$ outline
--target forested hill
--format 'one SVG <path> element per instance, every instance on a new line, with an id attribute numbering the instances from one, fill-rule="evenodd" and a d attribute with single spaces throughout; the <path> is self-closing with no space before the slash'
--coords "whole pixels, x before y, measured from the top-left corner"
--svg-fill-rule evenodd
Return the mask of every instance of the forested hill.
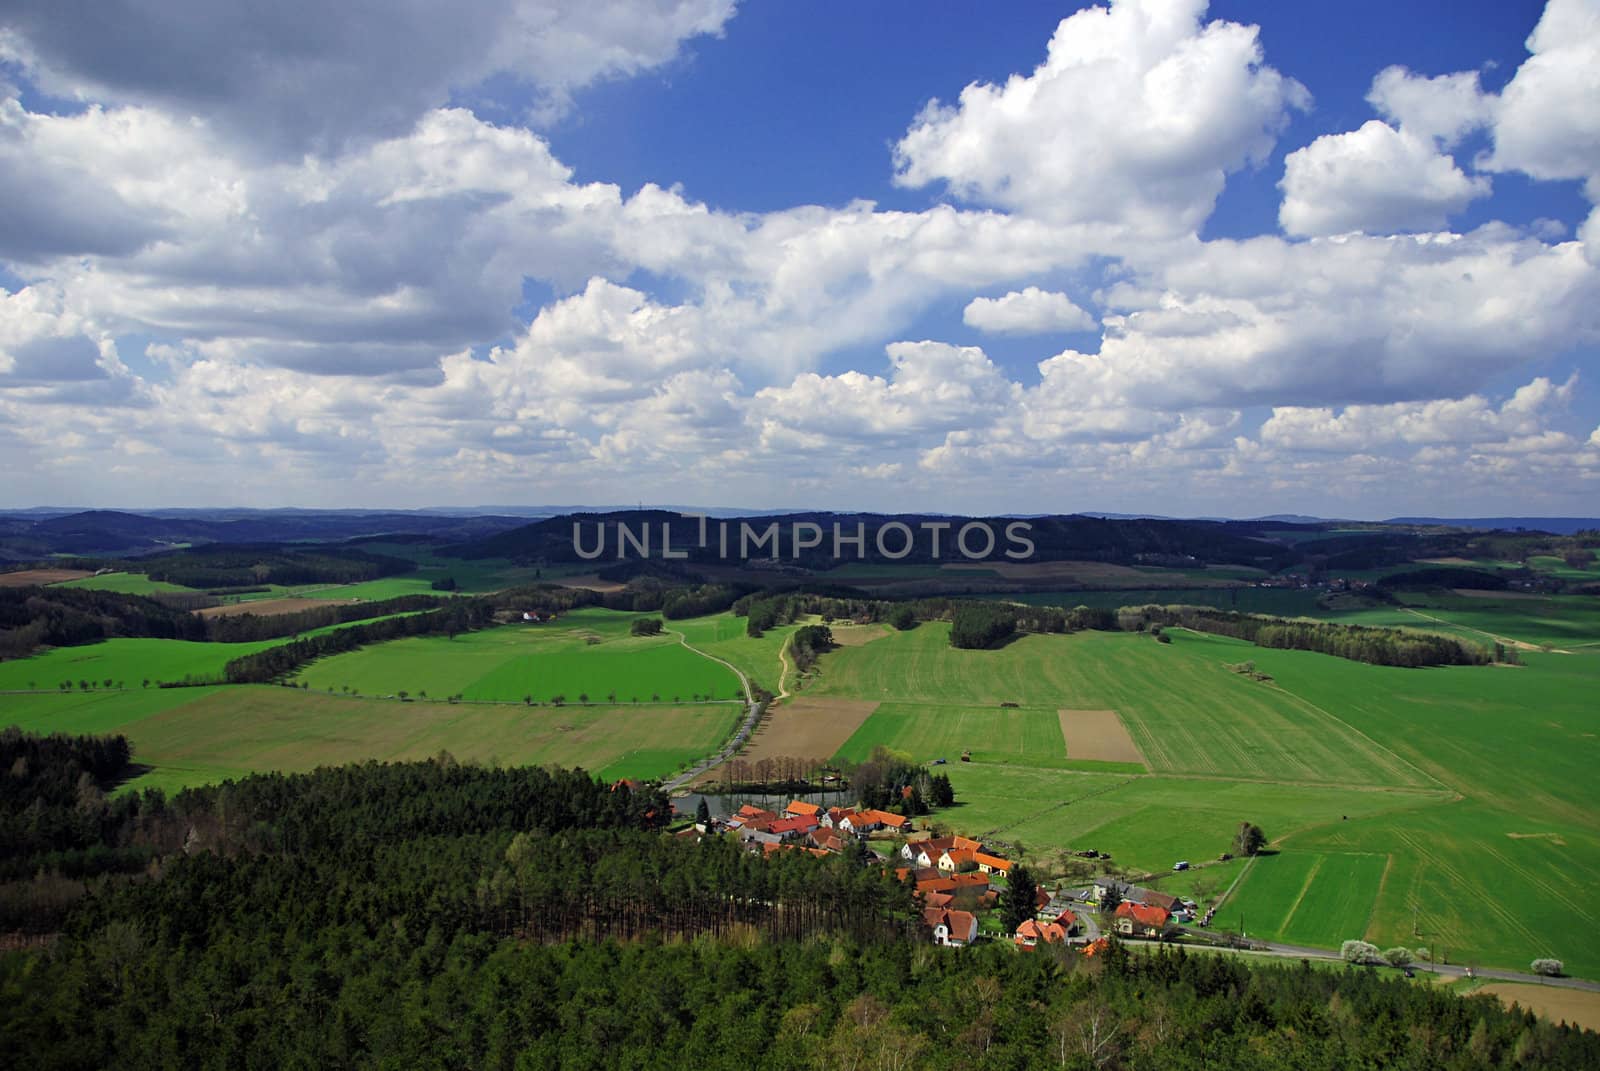
<path id="1" fill-rule="evenodd" d="M 115 556 L 143 555 L 185 545 L 314 541 L 327 542 L 394 533 L 431 535 L 450 542 L 474 539 L 522 524 L 521 518 L 494 516 L 465 516 L 419 512 L 273 510 L 161 511 L 155 515 L 113 510 L 89 510 L 59 515 L 0 514 L 0 561 L 32 561 L 56 555 Z"/>
<path id="2" fill-rule="evenodd" d="M 604 551 L 597 560 L 601 564 L 617 561 L 619 523 L 638 537 L 648 530 L 652 557 L 660 557 L 662 524 L 670 527 L 672 551 L 686 551 L 689 561 L 713 561 L 722 557 L 719 525 L 726 524 L 731 557 L 738 557 L 740 536 L 745 527 L 757 535 L 776 525 L 779 559 L 812 567 L 827 567 L 838 563 L 833 544 L 834 526 L 853 539 L 859 524 L 866 538 L 861 561 L 915 563 L 967 560 L 958 543 L 960 528 L 975 520 L 987 524 L 994 534 L 994 546 L 980 557 L 1007 562 L 1006 551 L 1020 546 L 1007 540 L 1007 526 L 1017 522 L 1033 545 L 1031 561 L 1082 560 L 1135 564 L 1177 565 L 1210 562 L 1277 568 L 1294 560 L 1294 552 L 1285 544 L 1261 538 L 1261 532 L 1295 527 L 1280 523 L 1117 519 L 1081 516 L 967 518 L 936 515 L 802 513 L 707 521 L 707 546 L 700 547 L 701 520 L 663 511 L 646 510 L 596 514 L 578 514 L 544 520 L 448 549 L 445 553 L 464 558 L 503 558 L 567 562 L 583 560 L 574 545 L 574 525 L 578 526 L 585 550 L 595 549 L 604 527 Z M 890 558 L 878 552 L 878 530 L 888 524 L 903 524 L 915 534 L 907 554 Z M 823 531 L 820 545 L 794 552 L 795 525 L 815 524 Z M 886 546 L 897 555 L 906 537 L 894 532 L 885 534 Z M 968 550 L 977 551 L 985 542 L 976 532 L 967 542 Z M 751 558 L 770 557 L 769 543 L 749 553 Z M 843 557 L 856 561 L 855 547 L 846 544 Z M 936 533 L 925 530 L 925 523 L 945 526 Z"/>
<path id="3" fill-rule="evenodd" d="M 83 738 L 28 739 L 0 737 L 22 791 L 3 793 L 6 929 L 56 933 L 47 946 L 0 954 L 0 1063 L 30 1069 L 129 1067 L 680 1068 L 738 1071 L 861 1068 L 1001 1069 L 1572 1068 L 1600 1066 L 1600 1037 L 1425 985 L 1379 980 L 1364 971 L 1252 966 L 1217 956 L 1110 949 L 1092 959 L 1058 948 L 1021 953 L 1001 941 L 966 950 L 935 948 L 919 926 L 910 891 L 885 868 L 849 855 L 751 854 L 727 838 L 678 838 L 662 831 L 668 803 L 654 788 L 596 782 L 580 771 L 506 770 L 433 762 L 343 767 L 294 776 L 257 776 L 168 798 L 154 792 L 102 800 L 95 782 L 127 760 L 123 745 Z"/>

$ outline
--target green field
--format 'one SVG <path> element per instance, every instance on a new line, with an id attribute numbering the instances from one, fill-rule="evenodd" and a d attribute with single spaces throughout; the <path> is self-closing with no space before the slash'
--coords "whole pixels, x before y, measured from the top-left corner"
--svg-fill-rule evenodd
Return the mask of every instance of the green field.
<path id="1" fill-rule="evenodd" d="M 554 624 L 530 625 L 514 624 L 449 638 L 436 636 L 401 639 L 318 660 L 295 678 L 315 691 L 372 695 L 460 695 L 469 700 L 549 702 L 559 695 L 576 704 L 585 693 L 592 702 L 688 702 L 707 699 L 730 701 L 743 696 L 735 675 L 727 668 L 684 647 L 676 636 L 632 637 L 627 634 L 630 622 L 641 615 L 587 608 L 564 616 Z"/>
<path id="2" fill-rule="evenodd" d="M 826 654 L 805 694 L 873 699 L 882 704 L 840 751 L 857 759 L 878 742 L 926 760 L 973 749 L 976 762 L 947 765 L 960 804 L 939 817 L 953 828 L 1043 852 L 1091 847 L 1112 852 L 1121 865 L 1162 875 L 1179 858 L 1198 864 L 1186 881 L 1220 893 L 1237 870 L 1213 865 L 1241 820 L 1261 824 L 1281 854 L 1262 858 L 1224 907 L 1218 923 L 1233 928 L 1241 912 L 1253 936 L 1331 948 L 1348 938 L 1453 949 L 1453 960 L 1523 968 L 1536 955 L 1555 955 L 1581 976 L 1600 976 L 1600 910 L 1587 894 L 1600 884 L 1600 703 L 1600 633 L 1595 601 L 1575 597 L 1481 600 L 1441 593 L 1427 611 L 1498 635 L 1560 641 L 1571 654 L 1524 651 L 1522 667 L 1386 668 L 1175 630 L 1168 645 L 1137 634 L 1028 635 L 994 651 L 953 651 L 939 623 Z M 1149 762 L 1150 776 L 1060 768 L 1061 740 L 1041 730 L 1058 708 L 1117 710 Z M 1228 668 L 1247 660 L 1273 679 L 1257 682 Z"/>
<path id="3" fill-rule="evenodd" d="M 289 597 L 376 601 L 414 594 L 445 594 L 432 589 L 433 582 L 448 577 L 457 581 L 457 592 L 464 594 L 489 592 L 520 585 L 536 583 L 572 572 L 572 568 L 519 566 L 503 559 L 467 560 L 439 557 L 432 547 L 379 541 L 356 544 L 361 549 L 417 563 L 416 572 L 351 584 L 265 585 L 269 590 L 224 597 L 226 602 L 253 601 Z M 62 583 L 58 586 L 147 595 L 162 592 L 195 594 L 197 590 L 162 581 L 153 581 L 140 572 L 119 572 Z"/>
<path id="4" fill-rule="evenodd" d="M 729 662 L 747 675 L 753 683 L 775 694 L 779 692 L 780 653 L 798 625 L 782 626 L 768 630 L 759 638 L 751 638 L 746 635 L 746 620 L 727 613 L 694 619 L 665 622 L 666 628 L 682 634 L 691 645 L 709 655 Z"/>
<path id="5" fill-rule="evenodd" d="M 59 583 L 56 587 L 108 591 L 127 594 L 146 595 L 158 593 L 174 593 L 197 594 L 197 590 L 163 581 L 154 581 L 141 573 L 115 572 Z"/>
<path id="6" fill-rule="evenodd" d="M 1398 608 L 1363 611 L 1344 620 L 1394 615 L 1421 625 L 1556 642 L 1571 654 L 1523 651 L 1524 666 L 1409 670 L 1370 666 L 1306 652 L 1278 651 L 1174 628 L 1166 645 L 1145 634 L 1028 635 L 992 652 L 950 649 L 947 625 L 935 622 L 827 653 L 807 679 L 806 697 L 871 699 L 880 705 L 839 751 L 858 760 L 880 743 L 924 761 L 944 757 L 959 803 L 937 818 L 954 829 L 1041 854 L 1090 847 L 1113 853 L 1118 864 L 1209 902 L 1240 873 L 1241 863 L 1217 864 L 1241 820 L 1261 824 L 1278 854 L 1258 858 L 1219 913 L 1218 924 L 1270 939 L 1332 948 L 1347 937 L 1448 950 L 1453 961 L 1522 968 L 1536 955 L 1556 955 L 1578 976 L 1600 976 L 1600 801 L 1600 620 L 1584 597 L 1480 599 L 1408 592 L 1417 609 L 1452 621 L 1438 627 Z M 507 762 L 575 762 L 609 773 L 665 773 L 716 748 L 739 718 L 739 703 L 688 704 L 696 693 L 732 698 L 735 674 L 680 644 L 678 634 L 643 640 L 627 635 L 633 615 L 587 608 L 548 626 L 509 626 L 463 636 L 405 639 L 322 660 L 301 674 L 309 688 L 140 690 L 148 665 L 168 674 L 203 673 L 252 647 L 120 640 L 0 665 L 0 689 L 109 677 L 129 682 L 125 693 L 0 695 L 0 720 L 71 731 L 127 730 L 161 785 L 349 759 L 451 752 Z M 720 615 L 666 625 L 776 691 L 782 650 L 794 625 L 747 638 L 743 619 Z M 1117 710 L 1149 769 L 1077 764 L 1064 752 L 1058 710 Z M 345 687 L 368 695 L 463 695 L 511 703 L 402 703 L 344 698 Z M 1256 681 L 1229 668 L 1248 660 L 1271 680 Z M 585 691 L 597 705 L 615 691 L 616 705 L 572 706 Z M 525 707 L 560 692 L 570 705 Z M 1181 876 L 1169 870 L 1178 858 L 1196 865 Z"/>
<path id="7" fill-rule="evenodd" d="M 1364 938 L 1391 857 L 1385 855 L 1286 851 L 1258 858 L 1217 923 L 1256 936 L 1316 947 L 1337 947 L 1343 940 Z"/>
<path id="8" fill-rule="evenodd" d="M 293 636 L 275 639 L 240 643 L 201 642 L 137 638 L 118 638 L 87 645 L 50 649 L 26 659 L 0 662 L 0 692 L 11 691 L 58 690 L 62 682 L 69 682 L 75 690 L 83 680 L 93 688 L 135 689 L 152 688 L 164 682 L 221 681 L 227 661 L 292 641 Z M 387 615 L 367 620 L 327 626 L 299 634 L 308 637 L 402 615 Z"/>
<path id="9" fill-rule="evenodd" d="M 909 753 L 915 761 L 923 762 L 942 757 L 954 762 L 963 751 L 970 751 L 975 762 L 1015 761 L 1037 766 L 1064 765 L 1067 757 L 1057 712 L 1053 708 L 1003 709 L 987 707 L 940 707 L 930 719 L 927 707 L 920 704 L 883 703 L 839 751 L 840 757 L 857 762 L 865 760 L 877 745 Z"/>
<path id="10" fill-rule="evenodd" d="M 995 652 L 950 649 L 947 624 L 932 622 L 874 643 L 829 654 L 807 693 L 918 703 L 929 708 L 929 726 L 938 725 L 939 710 L 955 707 L 986 707 L 1009 701 L 1031 709 L 1116 709 L 1154 771 L 1341 784 L 1437 787 L 1426 773 L 1280 688 L 1259 683 L 1228 669 L 1228 664 L 1250 659 L 1253 647 L 1214 637 L 1184 634 L 1181 641 L 1162 645 L 1145 635 L 1094 633 L 1025 636 Z"/>
<path id="11" fill-rule="evenodd" d="M 141 689 L 147 680 L 152 688 L 158 683 L 191 680 L 220 680 L 226 662 L 288 641 L 284 639 L 244 643 L 212 643 L 139 638 L 117 638 L 86 646 L 55 648 L 29 658 L 0 663 L 0 691 L 57 689 L 62 681 L 69 681 L 75 689 L 81 679 L 96 687 L 105 687 L 104 680 L 111 679 L 113 688 Z"/>
<path id="12" fill-rule="evenodd" d="M 662 777 L 716 749 L 730 733 L 742 710 L 736 704 L 631 707 L 537 708 L 491 704 L 388 701 L 334 697 L 274 686 L 234 686 L 144 692 L 0 697 L 0 722 L 40 732 L 124 732 L 134 745 L 136 762 L 155 767 L 130 786 L 174 789 L 241 776 L 256 770 L 298 771 L 347 762 L 427 758 L 447 749 L 461 761 L 582 766 L 605 777 Z"/>

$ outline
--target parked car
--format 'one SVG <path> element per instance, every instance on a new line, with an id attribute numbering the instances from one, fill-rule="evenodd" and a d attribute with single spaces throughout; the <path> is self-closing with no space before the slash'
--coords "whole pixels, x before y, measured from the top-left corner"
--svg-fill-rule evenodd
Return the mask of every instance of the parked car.
<path id="1" fill-rule="evenodd" d="M 1190 863 L 1187 861 L 1178 861 L 1172 866 L 1173 871 L 1184 871 L 1190 869 Z"/>

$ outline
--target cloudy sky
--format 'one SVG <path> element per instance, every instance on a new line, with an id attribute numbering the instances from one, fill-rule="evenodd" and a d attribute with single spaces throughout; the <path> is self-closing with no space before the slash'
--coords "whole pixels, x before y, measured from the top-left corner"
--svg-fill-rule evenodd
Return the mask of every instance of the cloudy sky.
<path id="1" fill-rule="evenodd" d="M 982 512 L 1109 511 L 1244 515 L 1288 511 L 1356 516 L 1600 513 L 1600 0 L 1285 3 L 1124 0 L 1078 10 L 1069 4 L 690 0 L 288 0 L 253 6 L 195 0 L 0 0 L 0 504 L 358 506 L 648 502 Z"/>

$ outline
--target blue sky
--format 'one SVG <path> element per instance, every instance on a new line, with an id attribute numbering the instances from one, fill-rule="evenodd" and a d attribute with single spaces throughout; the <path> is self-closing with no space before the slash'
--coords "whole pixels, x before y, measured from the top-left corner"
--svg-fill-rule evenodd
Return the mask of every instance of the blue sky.
<path id="1" fill-rule="evenodd" d="M 692 501 L 756 507 L 1346 515 L 1596 513 L 1600 490 L 1600 1 L 1322 5 L 1130 0 L 1095 9 L 1039 4 L 736 4 L 731 0 L 487 0 L 463 14 L 425 5 L 288 5 L 239 16 L 183 0 L 151 10 L 127 0 L 84 14 L 31 4 L 0 17 L 0 456 L 13 473 L 0 504 L 413 506 L 518 501 Z"/>

